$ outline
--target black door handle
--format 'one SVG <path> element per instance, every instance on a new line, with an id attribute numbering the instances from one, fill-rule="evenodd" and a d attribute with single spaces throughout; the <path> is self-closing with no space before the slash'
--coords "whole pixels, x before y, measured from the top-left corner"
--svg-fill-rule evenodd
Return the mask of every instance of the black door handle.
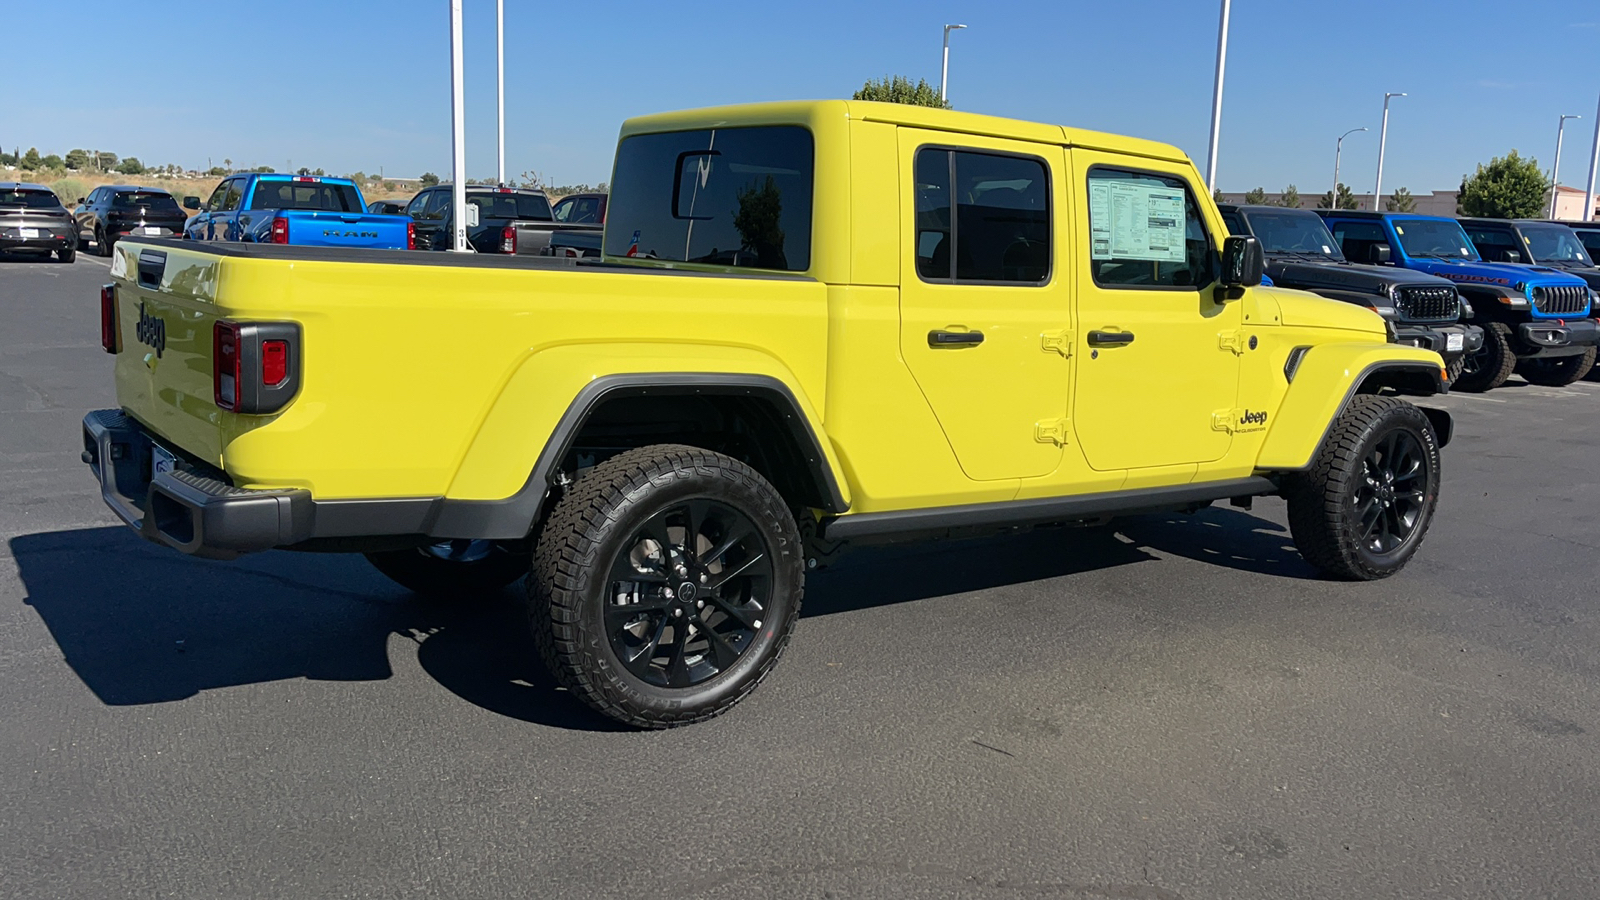
<path id="1" fill-rule="evenodd" d="M 1093 330 L 1088 333 L 1088 342 L 1093 345 L 1105 345 L 1128 344 L 1133 343 L 1135 336 L 1130 332 L 1113 332 Z"/>
<path id="2" fill-rule="evenodd" d="M 957 332 L 938 330 L 928 332 L 928 343 L 931 348 L 974 345 L 981 344 L 985 338 L 981 331 Z"/>

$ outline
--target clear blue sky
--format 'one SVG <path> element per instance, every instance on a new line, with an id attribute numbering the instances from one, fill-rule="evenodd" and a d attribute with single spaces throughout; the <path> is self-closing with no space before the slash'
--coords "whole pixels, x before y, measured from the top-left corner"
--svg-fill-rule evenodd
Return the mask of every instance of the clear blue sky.
<path id="1" fill-rule="evenodd" d="M 980 3 L 933 0 L 697 0 L 687 3 L 586 0 L 507 0 L 508 174 L 536 169 L 557 184 L 606 180 L 617 126 L 630 115 L 730 102 L 848 96 L 866 78 L 895 72 L 938 82 L 941 24 L 962 21 L 971 27 L 953 35 L 949 96 L 958 108 L 1136 135 L 1176 143 L 1204 166 L 1218 10 L 1217 0 L 990 0 Z M 447 0 L 278 0 L 274 3 L 76 0 L 63 6 L 42 38 L 9 42 L 6 70 L 48 90 L 11 84 L 0 110 L 0 144 L 63 154 L 75 146 L 137 156 L 148 164 L 294 165 L 406 175 L 450 169 Z M 1234 0 L 1218 181 L 1223 190 L 1328 189 L 1336 137 L 1350 127 L 1371 128 L 1346 140 L 1342 178 L 1360 192 L 1372 189 L 1383 91 L 1407 91 L 1392 107 L 1385 188 L 1452 189 L 1475 164 L 1515 148 L 1549 168 L 1560 113 L 1584 115 L 1568 126 L 1561 181 L 1581 187 L 1586 178 L 1600 81 L 1600 7 L 1591 0 L 1336 0 Z M 494 0 L 466 0 L 468 173 L 494 173 Z M 130 66 L 141 57 L 163 67 L 144 83 Z M 61 43 L 63 34 L 82 37 L 82 50 Z"/>

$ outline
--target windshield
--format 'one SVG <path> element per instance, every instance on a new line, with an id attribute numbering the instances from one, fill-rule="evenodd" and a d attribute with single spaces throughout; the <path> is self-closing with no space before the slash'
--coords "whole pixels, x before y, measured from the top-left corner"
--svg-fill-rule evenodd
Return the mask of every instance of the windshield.
<path id="1" fill-rule="evenodd" d="M 1406 254 L 1411 257 L 1477 260 L 1477 255 L 1461 226 L 1453 220 L 1407 219 L 1394 222 L 1394 229 Z"/>
<path id="2" fill-rule="evenodd" d="M 1534 262 L 1568 262 L 1583 266 L 1593 266 L 1593 261 L 1572 229 L 1564 226 L 1544 224 L 1524 224 L 1519 227 Z"/>
<path id="3" fill-rule="evenodd" d="M 605 234 L 605 255 L 796 271 L 810 268 L 814 144 L 809 130 L 792 126 L 764 126 L 636 135 L 623 139 L 618 149 Z"/>
<path id="4" fill-rule="evenodd" d="M 548 221 L 554 220 L 547 199 L 536 194 L 469 192 L 467 196 L 467 202 L 479 208 L 480 218 L 511 219 Z"/>
<path id="5" fill-rule="evenodd" d="M 6 190 L 0 192 L 0 207 L 34 209 L 53 209 L 61 205 L 54 193 L 47 191 L 25 190 Z"/>
<path id="6" fill-rule="evenodd" d="M 112 207 L 116 209 L 131 209 L 141 207 L 154 211 L 167 212 L 176 212 L 180 210 L 175 200 L 168 193 L 142 192 L 124 192 L 115 194 L 112 200 Z"/>
<path id="7" fill-rule="evenodd" d="M 347 184 L 262 179 L 258 181 L 249 208 L 253 210 L 306 210 L 363 213 L 365 209 L 355 188 Z"/>
<path id="8" fill-rule="evenodd" d="M 1339 261 L 1345 259 L 1321 217 L 1314 213 L 1290 212 L 1269 212 L 1252 210 L 1244 213 L 1252 233 L 1262 245 L 1263 252 L 1306 255 Z"/>

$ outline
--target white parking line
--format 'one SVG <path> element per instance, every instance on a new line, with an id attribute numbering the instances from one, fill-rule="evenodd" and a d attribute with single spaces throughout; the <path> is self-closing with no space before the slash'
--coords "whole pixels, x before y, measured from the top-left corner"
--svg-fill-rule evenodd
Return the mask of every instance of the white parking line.
<path id="1" fill-rule="evenodd" d="M 91 257 L 84 257 L 84 260 L 101 265 L 109 269 L 111 264 L 108 260 Z"/>

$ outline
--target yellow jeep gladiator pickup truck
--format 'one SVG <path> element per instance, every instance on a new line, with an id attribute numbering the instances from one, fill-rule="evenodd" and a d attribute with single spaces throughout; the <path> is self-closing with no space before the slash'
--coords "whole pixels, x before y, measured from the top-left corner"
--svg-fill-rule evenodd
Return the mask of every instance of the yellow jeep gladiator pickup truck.
<path id="1" fill-rule="evenodd" d="M 601 258 L 581 261 L 130 238 L 118 244 L 102 299 L 102 343 L 114 355 L 118 409 L 91 412 L 83 421 L 84 453 L 110 506 L 146 539 L 212 559 L 271 548 L 363 552 L 382 573 L 414 591 L 450 596 L 500 589 L 526 574 L 531 625 L 552 672 L 599 712 L 640 727 L 663 727 L 712 717 L 744 697 L 774 666 L 796 623 L 806 570 L 842 544 L 1065 522 L 1282 495 L 1301 554 L 1331 577 L 1361 581 L 1394 574 L 1419 548 L 1435 508 L 1449 415 L 1401 400 L 1449 388 L 1437 354 L 1390 343 L 1376 313 L 1306 293 L 1261 286 L 1262 256 L 1254 238 L 1230 236 L 1191 162 L 1173 146 L 1069 128 L 899 105 L 825 100 L 718 108 L 637 118 L 622 126 Z"/>

